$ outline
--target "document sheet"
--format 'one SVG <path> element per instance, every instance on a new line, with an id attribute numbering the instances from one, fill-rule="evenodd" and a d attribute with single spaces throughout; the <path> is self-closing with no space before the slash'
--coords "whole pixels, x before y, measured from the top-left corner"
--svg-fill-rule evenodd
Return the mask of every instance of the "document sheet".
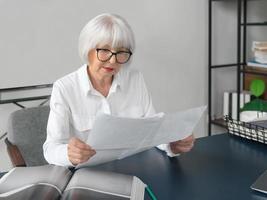
<path id="1" fill-rule="evenodd" d="M 158 145 L 163 144 L 183 139 L 191 135 L 195 127 L 206 109 L 206 106 L 203 106 L 168 114 L 160 113 L 150 117 L 142 118 L 125 118 L 104 114 L 98 115 L 86 142 L 96 150 L 96 154 L 86 162 L 76 166 L 79 168 L 85 166 L 91 166 L 103 163 L 117 159 L 121 159 Z"/>

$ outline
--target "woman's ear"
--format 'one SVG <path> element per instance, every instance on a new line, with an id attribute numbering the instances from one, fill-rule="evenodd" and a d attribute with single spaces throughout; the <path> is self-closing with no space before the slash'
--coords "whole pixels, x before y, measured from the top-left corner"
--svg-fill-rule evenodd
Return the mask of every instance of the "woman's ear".
<path id="1" fill-rule="evenodd" d="M 92 50 L 88 51 L 87 60 L 88 65 L 92 64 L 91 63 L 94 59 L 96 55 L 96 53 L 95 49 L 90 49 Z"/>

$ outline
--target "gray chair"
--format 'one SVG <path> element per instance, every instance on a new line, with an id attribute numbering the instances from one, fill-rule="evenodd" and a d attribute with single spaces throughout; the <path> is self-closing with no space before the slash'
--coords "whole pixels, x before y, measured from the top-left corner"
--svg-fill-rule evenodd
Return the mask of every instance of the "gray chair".
<path id="1" fill-rule="evenodd" d="M 8 121 L 8 129 L 7 138 L 4 140 L 7 146 L 7 150 L 12 163 L 14 167 L 19 166 L 32 166 L 43 165 L 47 164 L 46 160 L 44 159 L 42 146 L 46 138 L 46 130 L 49 112 L 50 111 L 49 106 L 38 107 L 28 108 L 16 111 L 11 114 Z"/>

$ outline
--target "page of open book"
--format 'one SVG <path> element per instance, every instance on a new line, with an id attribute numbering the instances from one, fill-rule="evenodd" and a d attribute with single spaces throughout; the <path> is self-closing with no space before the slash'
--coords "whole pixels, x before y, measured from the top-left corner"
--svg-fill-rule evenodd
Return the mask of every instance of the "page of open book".
<path id="1" fill-rule="evenodd" d="M 134 154 L 158 145 L 183 139 L 191 135 L 195 127 L 206 109 L 205 105 L 200 107 L 194 108 L 169 114 L 158 114 L 154 116 L 145 118 L 125 118 L 102 114 L 98 116 L 87 140 L 87 142 L 92 148 L 96 150 L 96 154 L 88 161 L 77 166 L 77 168 L 96 165 L 117 159 L 121 159 Z"/>
<path id="2" fill-rule="evenodd" d="M 114 172 L 102 171 L 96 169 L 88 168 L 83 168 L 76 171 L 72 177 L 63 194 L 63 199 L 98 199 L 121 200 L 144 200 L 144 194 L 146 185 L 138 178 L 134 176 L 117 173 Z"/>
<path id="3" fill-rule="evenodd" d="M 51 165 L 45 165 L 43 166 L 21 167 L 16 167 L 11 170 L 0 179 L 0 199 L 41 199 L 39 200 L 46 199 L 58 199 L 71 178 L 72 172 L 66 167 L 57 166 Z M 37 194 L 38 198 L 32 198 L 37 196 Z"/>

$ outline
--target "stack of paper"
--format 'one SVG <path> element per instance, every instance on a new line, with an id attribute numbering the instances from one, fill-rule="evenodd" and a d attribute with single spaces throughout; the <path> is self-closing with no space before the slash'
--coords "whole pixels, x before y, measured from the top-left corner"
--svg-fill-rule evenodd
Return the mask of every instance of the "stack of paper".
<path id="1" fill-rule="evenodd" d="M 197 124 L 207 106 L 203 106 L 201 107 L 195 108 L 170 114 L 166 114 L 160 113 L 152 117 L 146 118 L 123 118 L 104 114 L 98 115 L 88 138 L 87 142 L 97 153 L 86 162 L 77 166 L 77 167 L 90 166 L 110 161 L 117 159 L 121 159 L 158 145 L 183 139 L 192 134 L 194 128 Z"/>

